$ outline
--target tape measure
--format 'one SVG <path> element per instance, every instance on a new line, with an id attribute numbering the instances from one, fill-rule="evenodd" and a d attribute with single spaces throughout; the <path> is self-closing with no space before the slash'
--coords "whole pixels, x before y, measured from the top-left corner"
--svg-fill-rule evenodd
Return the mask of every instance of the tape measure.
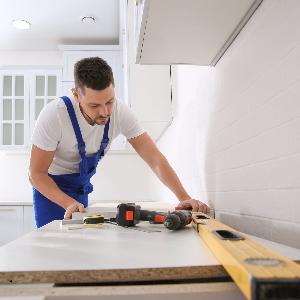
<path id="1" fill-rule="evenodd" d="M 83 224 L 86 225 L 101 225 L 103 224 L 105 220 L 104 216 L 100 215 L 97 215 L 93 216 L 87 216 L 83 218 Z"/>
<path id="2" fill-rule="evenodd" d="M 245 235 L 218 221 L 209 217 L 208 215 L 201 213 L 193 213 L 192 220 L 192 225 L 217 258 L 246 297 L 247 299 L 252 300 L 291 299 L 289 300 L 300 299 L 300 265 L 278 254 L 254 241 Z"/>

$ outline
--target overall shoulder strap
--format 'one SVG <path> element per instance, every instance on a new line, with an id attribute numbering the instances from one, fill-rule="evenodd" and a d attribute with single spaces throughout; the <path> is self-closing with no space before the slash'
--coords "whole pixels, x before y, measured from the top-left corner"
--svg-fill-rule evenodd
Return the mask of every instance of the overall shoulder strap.
<path id="1" fill-rule="evenodd" d="M 79 152 L 81 157 L 84 157 L 86 152 L 85 149 L 85 144 L 83 140 L 80 128 L 75 113 L 72 102 L 71 101 L 67 96 L 62 96 L 61 98 L 64 102 L 67 108 L 68 113 L 71 120 L 72 125 L 75 133 L 78 145 Z"/>
<path id="2" fill-rule="evenodd" d="M 106 148 L 109 142 L 109 138 L 108 136 L 109 130 L 110 118 L 109 118 L 107 123 L 106 123 L 104 128 L 103 137 L 101 142 L 99 151 L 98 152 L 100 156 L 100 158 L 104 155 L 104 151 Z"/>

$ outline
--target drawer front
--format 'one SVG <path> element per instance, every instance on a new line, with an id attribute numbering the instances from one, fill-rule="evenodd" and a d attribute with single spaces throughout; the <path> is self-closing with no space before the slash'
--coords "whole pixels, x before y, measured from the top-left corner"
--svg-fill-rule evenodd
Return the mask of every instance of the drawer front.
<path id="1" fill-rule="evenodd" d="M 23 207 L 21 206 L 0 206 L 0 245 L 2 245 L 17 238 L 22 235 L 23 231 Z"/>
<path id="2" fill-rule="evenodd" d="M 24 234 L 32 231 L 36 228 L 34 216 L 34 211 L 33 206 L 23 206 L 24 212 L 24 225 L 23 232 Z"/>

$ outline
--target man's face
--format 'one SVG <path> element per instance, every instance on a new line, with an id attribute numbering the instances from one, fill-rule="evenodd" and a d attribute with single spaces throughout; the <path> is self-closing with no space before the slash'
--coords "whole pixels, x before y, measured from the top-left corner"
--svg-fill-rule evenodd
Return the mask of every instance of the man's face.
<path id="1" fill-rule="evenodd" d="M 106 88 L 102 90 L 94 90 L 90 88 L 84 87 L 84 92 L 80 89 L 73 89 L 73 95 L 75 99 L 79 104 L 82 113 L 85 118 L 89 124 L 94 125 L 96 124 L 101 125 L 105 125 L 112 113 L 114 108 L 115 98 L 114 87 L 112 84 Z"/>

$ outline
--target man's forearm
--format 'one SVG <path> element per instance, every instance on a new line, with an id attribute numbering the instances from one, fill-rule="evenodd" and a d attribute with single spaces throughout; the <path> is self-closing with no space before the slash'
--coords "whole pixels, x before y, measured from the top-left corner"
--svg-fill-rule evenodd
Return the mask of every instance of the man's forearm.
<path id="1" fill-rule="evenodd" d="M 184 188 L 179 179 L 177 175 L 165 157 L 162 155 L 159 160 L 159 161 L 156 165 L 151 168 L 154 172 L 165 185 L 175 194 L 179 201 L 190 199 L 189 195 Z"/>
<path id="2" fill-rule="evenodd" d="M 56 184 L 53 179 L 46 174 L 42 173 L 36 173 L 34 174 L 30 174 L 29 179 L 32 185 L 42 194 L 47 198 L 65 209 L 75 202 L 76 200 L 72 198 L 60 190 Z"/>

